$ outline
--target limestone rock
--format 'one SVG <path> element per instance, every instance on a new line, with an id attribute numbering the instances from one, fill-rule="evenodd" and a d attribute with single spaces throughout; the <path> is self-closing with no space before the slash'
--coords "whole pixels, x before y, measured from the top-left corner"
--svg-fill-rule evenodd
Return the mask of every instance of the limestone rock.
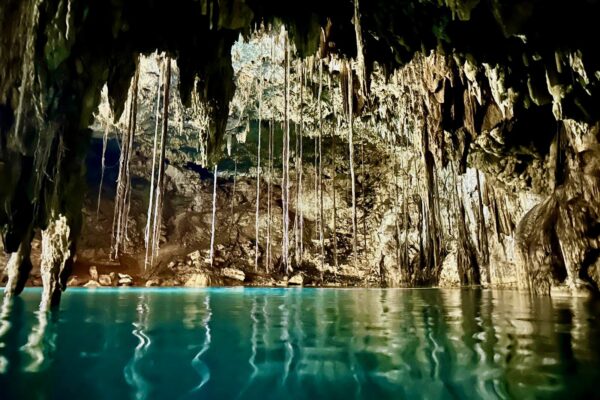
<path id="1" fill-rule="evenodd" d="M 98 281 L 99 277 L 98 273 L 97 268 L 96 266 L 92 266 L 89 269 L 90 280 Z"/>
<path id="2" fill-rule="evenodd" d="M 94 280 L 90 280 L 86 284 L 82 285 L 87 288 L 97 288 L 101 286 L 98 282 Z"/>
<path id="3" fill-rule="evenodd" d="M 195 273 L 197 274 L 193 274 L 185 281 L 184 286 L 187 287 L 206 287 L 210 286 L 210 278 L 207 274 L 203 273 Z"/>
<path id="4" fill-rule="evenodd" d="M 77 276 L 74 275 L 70 277 L 67 283 L 67 287 L 72 287 L 79 286 L 80 282 Z"/>
<path id="5" fill-rule="evenodd" d="M 103 286 L 110 286 L 112 285 L 112 281 L 111 277 L 107 274 L 100 274 L 99 277 L 98 282 Z"/>
<path id="6" fill-rule="evenodd" d="M 119 273 L 118 276 L 119 277 L 118 284 L 121 286 L 131 286 L 133 283 L 133 279 L 130 275 L 126 274 Z"/>
<path id="7" fill-rule="evenodd" d="M 160 279 L 156 278 L 152 278 L 152 279 L 147 280 L 145 284 L 146 287 L 153 287 L 160 286 Z"/>
<path id="8" fill-rule="evenodd" d="M 188 254 L 188 258 L 194 263 L 198 263 L 200 261 L 201 255 L 200 251 L 198 250 Z"/>
<path id="9" fill-rule="evenodd" d="M 242 282 L 245 280 L 245 273 L 239 269 L 228 267 L 225 268 L 223 268 L 221 272 L 223 276 L 228 278 Z"/>
<path id="10" fill-rule="evenodd" d="M 457 264 L 456 251 L 452 251 L 446 257 L 443 262 L 439 278 L 439 286 L 445 288 L 460 287 L 460 279 L 458 271 Z"/>
<path id="11" fill-rule="evenodd" d="M 302 274 L 300 273 L 298 273 L 290 278 L 288 281 L 288 285 L 297 285 L 302 286 L 304 282 L 304 278 Z"/>
<path id="12" fill-rule="evenodd" d="M 161 286 L 164 287 L 172 287 L 179 286 L 180 282 L 174 279 L 166 279 L 161 282 Z"/>

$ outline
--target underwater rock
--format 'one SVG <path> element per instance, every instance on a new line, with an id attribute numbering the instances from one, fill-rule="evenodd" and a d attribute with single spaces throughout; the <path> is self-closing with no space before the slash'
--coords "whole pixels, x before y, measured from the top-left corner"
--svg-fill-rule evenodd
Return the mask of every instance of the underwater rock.
<path id="1" fill-rule="evenodd" d="M 101 286 L 97 281 L 93 280 L 89 280 L 86 284 L 83 285 L 83 287 L 90 288 L 97 288 Z"/>

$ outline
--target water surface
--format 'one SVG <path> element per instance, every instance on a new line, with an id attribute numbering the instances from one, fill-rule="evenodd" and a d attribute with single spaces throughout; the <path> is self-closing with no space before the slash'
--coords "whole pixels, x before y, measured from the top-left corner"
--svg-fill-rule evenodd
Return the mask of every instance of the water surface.
<path id="1" fill-rule="evenodd" d="M 36 311 L 41 291 L 29 288 L 16 301 L 3 304 L 0 316 L 0 399 L 201 399 L 263 399 L 439 398 L 594 398 L 600 381 L 600 332 L 597 305 L 580 299 L 531 298 L 513 291 L 365 289 L 181 289 L 67 290 L 58 313 L 42 314 Z"/>

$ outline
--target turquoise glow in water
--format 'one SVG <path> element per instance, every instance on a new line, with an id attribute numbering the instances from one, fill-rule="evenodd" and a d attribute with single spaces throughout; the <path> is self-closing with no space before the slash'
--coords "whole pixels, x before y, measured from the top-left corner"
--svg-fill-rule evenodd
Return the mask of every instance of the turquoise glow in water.
<path id="1" fill-rule="evenodd" d="M 568 398 L 595 397 L 600 376 L 600 331 L 597 306 L 580 299 L 551 300 L 547 298 L 530 298 L 515 292 L 422 290 L 252 289 L 160 290 L 67 290 L 58 313 L 45 315 L 35 312 L 41 291 L 30 289 L 12 303 L 3 305 L 0 318 L 0 399 L 122 399 L 162 399 L 297 398 L 302 399 L 397 398 Z"/>

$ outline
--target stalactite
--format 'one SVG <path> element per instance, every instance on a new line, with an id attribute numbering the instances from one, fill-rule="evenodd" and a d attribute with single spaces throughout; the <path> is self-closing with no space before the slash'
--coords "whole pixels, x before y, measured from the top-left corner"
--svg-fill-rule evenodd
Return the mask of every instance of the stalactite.
<path id="1" fill-rule="evenodd" d="M 210 261 L 211 267 L 213 266 L 214 256 L 215 229 L 216 217 L 216 201 L 217 197 L 216 193 L 217 185 L 217 173 L 218 171 L 216 163 L 214 167 L 213 180 L 213 186 L 212 209 L 212 217 L 211 230 L 210 253 Z"/>
<path id="2" fill-rule="evenodd" d="M 322 75 L 323 71 L 323 60 L 320 60 L 319 65 L 319 77 L 318 102 L 319 127 L 318 138 L 318 192 L 317 190 L 319 201 L 319 231 L 320 253 L 320 265 L 321 281 L 323 281 L 324 267 L 324 261 L 325 255 L 324 250 L 323 207 L 323 202 L 322 163 L 322 145 L 323 127 L 322 102 L 322 89 L 323 79 Z"/>
<path id="3" fill-rule="evenodd" d="M 42 0 L 33 0 L 31 6 L 28 11 L 30 12 L 29 18 L 25 31 L 25 36 L 22 63 L 21 79 L 18 102 L 15 118 L 15 127 L 14 134 L 17 144 L 21 147 L 25 146 L 22 142 L 21 132 L 23 131 L 22 124 L 24 109 L 24 101 L 26 97 L 26 92 L 29 90 L 34 78 L 32 68 L 34 66 L 35 46 L 37 35 L 37 28 L 39 20 L 39 7 Z"/>
<path id="4" fill-rule="evenodd" d="M 255 227 L 255 272 L 259 271 L 258 270 L 259 238 L 259 227 L 260 205 L 260 184 L 261 162 L 261 143 L 262 135 L 261 137 L 262 121 L 262 86 L 263 85 L 259 84 L 258 115 L 258 136 L 257 159 L 257 173 L 256 196 L 256 204 Z"/>
<path id="5" fill-rule="evenodd" d="M 128 216 L 129 198 L 131 187 L 131 175 L 130 164 L 133 153 L 133 146 L 137 121 L 137 106 L 138 92 L 139 70 L 139 63 L 132 82 L 131 91 L 131 100 L 129 105 L 128 118 L 128 126 L 123 134 L 119 167 L 119 175 L 117 183 L 117 193 L 115 199 L 115 208 L 113 220 L 113 229 L 111 258 L 116 259 L 119 255 L 126 240 L 126 228 Z"/>
<path id="6" fill-rule="evenodd" d="M 152 250 L 151 265 L 154 265 L 154 260 L 158 255 L 160 234 L 160 230 L 162 223 L 162 214 L 164 193 L 165 181 L 165 172 L 166 148 L 168 136 L 169 107 L 170 101 L 171 67 L 171 59 L 165 58 L 165 67 L 163 91 L 163 102 L 162 125 L 160 144 L 160 155 L 158 163 L 158 169 L 157 182 L 155 191 L 154 214 L 152 229 Z"/>
<path id="7" fill-rule="evenodd" d="M 363 39 L 361 26 L 360 21 L 359 0 L 354 0 L 354 10 L 353 23 L 355 28 L 355 32 L 357 49 L 357 75 L 362 96 L 366 98 L 367 94 L 367 76 L 365 59 Z"/>
<path id="8" fill-rule="evenodd" d="M 99 186 L 97 202 L 96 218 L 98 221 L 101 202 L 101 198 L 104 178 L 105 172 L 105 160 L 108 137 L 110 126 L 108 119 L 106 125 L 103 136 L 103 142 L 101 160 L 101 176 Z"/>
<path id="9" fill-rule="evenodd" d="M 151 245 L 151 239 L 150 235 L 153 224 L 153 218 L 155 218 L 153 204 L 154 206 L 155 190 L 156 167 L 157 157 L 158 133 L 160 114 L 161 82 L 163 74 L 162 69 L 159 64 L 159 71 L 157 88 L 156 99 L 155 126 L 153 144 L 152 166 L 151 173 L 151 183 L 149 195 L 149 202 L 147 214 L 147 221 L 145 231 L 145 254 L 144 269 L 148 269 L 149 253 Z"/>
<path id="10" fill-rule="evenodd" d="M 352 223 L 353 245 L 353 257 L 355 266 L 358 266 L 357 241 L 357 223 L 356 200 L 356 189 L 355 180 L 354 161 L 353 124 L 354 124 L 353 119 L 353 74 L 349 61 L 347 65 L 348 75 L 348 104 L 349 132 L 348 136 L 349 150 L 350 175 L 352 195 Z"/>

